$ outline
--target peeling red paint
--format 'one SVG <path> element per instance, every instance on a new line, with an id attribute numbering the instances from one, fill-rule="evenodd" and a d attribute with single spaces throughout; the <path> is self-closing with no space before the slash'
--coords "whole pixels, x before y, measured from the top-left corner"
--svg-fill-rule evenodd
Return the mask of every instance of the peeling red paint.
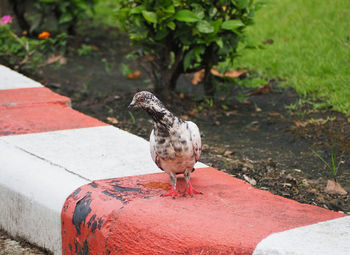
<path id="1" fill-rule="evenodd" d="M 265 191 L 254 189 L 248 184 L 212 168 L 202 168 L 193 173 L 191 180 L 205 194 L 192 197 L 180 197 L 176 199 L 160 197 L 169 182 L 167 174 L 162 173 L 97 181 L 80 187 L 80 191 L 73 194 L 66 200 L 62 213 L 62 248 L 63 254 L 78 254 L 79 250 L 87 249 L 87 254 L 251 254 L 258 243 L 269 234 L 340 217 L 344 215 L 318 207 L 303 204 L 274 195 Z M 85 212 L 90 211 L 79 222 L 79 234 L 76 227 L 77 222 L 73 222 L 73 216 L 79 202 L 89 194 L 89 201 L 86 205 Z M 185 179 L 178 179 L 178 189 L 183 192 L 185 188 Z"/>

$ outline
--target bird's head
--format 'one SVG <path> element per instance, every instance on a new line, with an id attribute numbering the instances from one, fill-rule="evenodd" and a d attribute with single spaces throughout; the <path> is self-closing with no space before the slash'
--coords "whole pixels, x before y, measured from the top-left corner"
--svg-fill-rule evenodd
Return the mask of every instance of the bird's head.
<path id="1" fill-rule="evenodd" d="M 139 91 L 141 92 L 137 92 L 134 96 L 131 103 L 129 104 L 128 109 L 129 111 L 133 109 L 134 108 L 141 108 L 146 110 L 151 108 L 153 109 L 162 108 L 164 107 L 158 98 L 151 93 L 152 92 L 144 91 Z"/>

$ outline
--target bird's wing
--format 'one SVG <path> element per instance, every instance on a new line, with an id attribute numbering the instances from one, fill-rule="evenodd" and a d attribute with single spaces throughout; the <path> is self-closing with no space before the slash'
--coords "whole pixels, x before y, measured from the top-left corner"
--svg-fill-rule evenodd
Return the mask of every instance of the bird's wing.
<path id="1" fill-rule="evenodd" d="M 152 159 L 156 164 L 159 168 L 163 170 L 160 164 L 159 157 L 156 152 L 155 145 L 156 144 L 155 139 L 154 131 L 153 129 L 150 135 L 150 151 Z"/>
<path id="2" fill-rule="evenodd" d="M 199 158 L 201 153 L 201 139 L 200 132 L 198 126 L 194 123 L 190 121 L 186 121 L 187 126 L 188 124 L 188 129 L 190 133 L 190 136 L 192 143 L 195 156 L 195 160 L 198 161 Z"/>

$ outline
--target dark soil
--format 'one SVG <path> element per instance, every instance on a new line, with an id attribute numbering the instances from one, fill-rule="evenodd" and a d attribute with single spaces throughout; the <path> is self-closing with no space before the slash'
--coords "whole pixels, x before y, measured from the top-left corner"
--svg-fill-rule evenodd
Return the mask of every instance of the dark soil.
<path id="1" fill-rule="evenodd" d="M 317 151 L 326 161 L 330 162 L 332 147 L 337 146 L 337 161 L 341 162 L 336 180 L 350 193 L 350 125 L 346 116 L 328 109 L 318 110 L 308 104 L 291 89 L 280 87 L 278 80 L 270 80 L 271 89 L 268 93 L 249 96 L 256 88 L 242 88 L 231 84 L 228 88 L 229 93 L 219 95 L 213 104 L 209 101 L 204 99 L 201 84 L 195 86 L 191 85 L 190 76 L 182 76 L 178 84 L 178 92 L 170 99 L 165 100 L 164 104 L 177 115 L 185 119 L 190 119 L 198 124 L 202 133 L 203 151 L 200 161 L 252 183 L 257 188 L 268 190 L 273 193 L 305 203 L 312 204 L 338 211 L 350 213 L 350 195 L 329 194 L 324 191 L 328 179 L 332 179 L 331 171 L 311 150 Z M 148 139 L 152 126 L 147 115 L 143 112 L 133 112 L 136 123 L 126 109 L 137 89 L 152 90 L 152 84 L 143 72 L 141 79 L 131 80 L 121 74 L 120 69 L 121 63 L 128 63 L 132 68 L 141 70 L 135 61 L 125 60 L 124 56 L 131 51 L 127 39 L 117 31 L 111 30 L 102 35 L 91 38 L 83 36 L 76 40 L 67 59 L 67 64 L 60 66 L 53 64 L 41 68 L 38 73 L 32 76 L 53 90 L 72 99 L 73 108 L 135 134 Z M 91 56 L 85 57 L 77 56 L 74 49 L 82 43 L 96 45 L 97 50 Z M 237 95 L 245 95 L 245 100 L 240 102 L 235 99 Z M 241 79 L 248 79 L 252 74 L 244 75 Z"/>

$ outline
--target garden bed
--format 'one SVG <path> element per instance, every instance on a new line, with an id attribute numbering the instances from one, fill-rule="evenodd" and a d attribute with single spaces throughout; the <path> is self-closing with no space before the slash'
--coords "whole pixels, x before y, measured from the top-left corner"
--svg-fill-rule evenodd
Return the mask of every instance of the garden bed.
<path id="1" fill-rule="evenodd" d="M 178 83 L 179 91 L 163 103 L 177 115 L 196 122 L 202 131 L 203 152 L 200 161 L 252 183 L 257 188 L 265 189 L 273 193 L 305 203 L 312 204 L 338 211 L 350 212 L 350 195 L 328 194 L 325 190 L 328 179 L 332 179 L 332 172 L 315 154 L 312 150 L 316 151 L 329 163 L 333 147 L 337 146 L 338 156 L 336 161 L 341 162 L 338 172 L 337 180 L 349 193 L 350 189 L 350 163 L 349 159 L 350 145 L 350 126 L 345 115 L 326 109 L 318 109 L 297 95 L 292 89 L 279 87 L 279 80 L 271 80 L 269 84 L 271 88 L 261 93 L 255 88 L 245 88 L 229 85 L 229 92 L 221 94 L 215 101 L 205 100 L 202 93 L 201 85 L 192 86 L 190 76 L 183 76 Z M 126 109 L 137 89 L 152 90 L 152 85 L 144 73 L 139 79 L 129 79 L 120 73 L 120 64 L 128 62 L 133 70 L 141 68 L 136 63 L 127 61 L 122 57 L 130 51 L 126 38 L 114 30 L 110 30 L 108 41 L 105 37 L 84 38 L 79 41 L 95 45 L 97 50 L 90 56 L 84 57 L 73 54 L 67 57 L 67 63 L 61 66 L 49 65 L 42 67 L 34 77 L 53 90 L 72 99 L 73 108 L 120 128 L 148 139 L 152 126 L 147 115 L 143 112 L 136 112 L 131 115 Z M 237 100 L 237 95 L 243 95 L 245 100 Z M 249 74 L 239 78 L 249 80 Z"/>

